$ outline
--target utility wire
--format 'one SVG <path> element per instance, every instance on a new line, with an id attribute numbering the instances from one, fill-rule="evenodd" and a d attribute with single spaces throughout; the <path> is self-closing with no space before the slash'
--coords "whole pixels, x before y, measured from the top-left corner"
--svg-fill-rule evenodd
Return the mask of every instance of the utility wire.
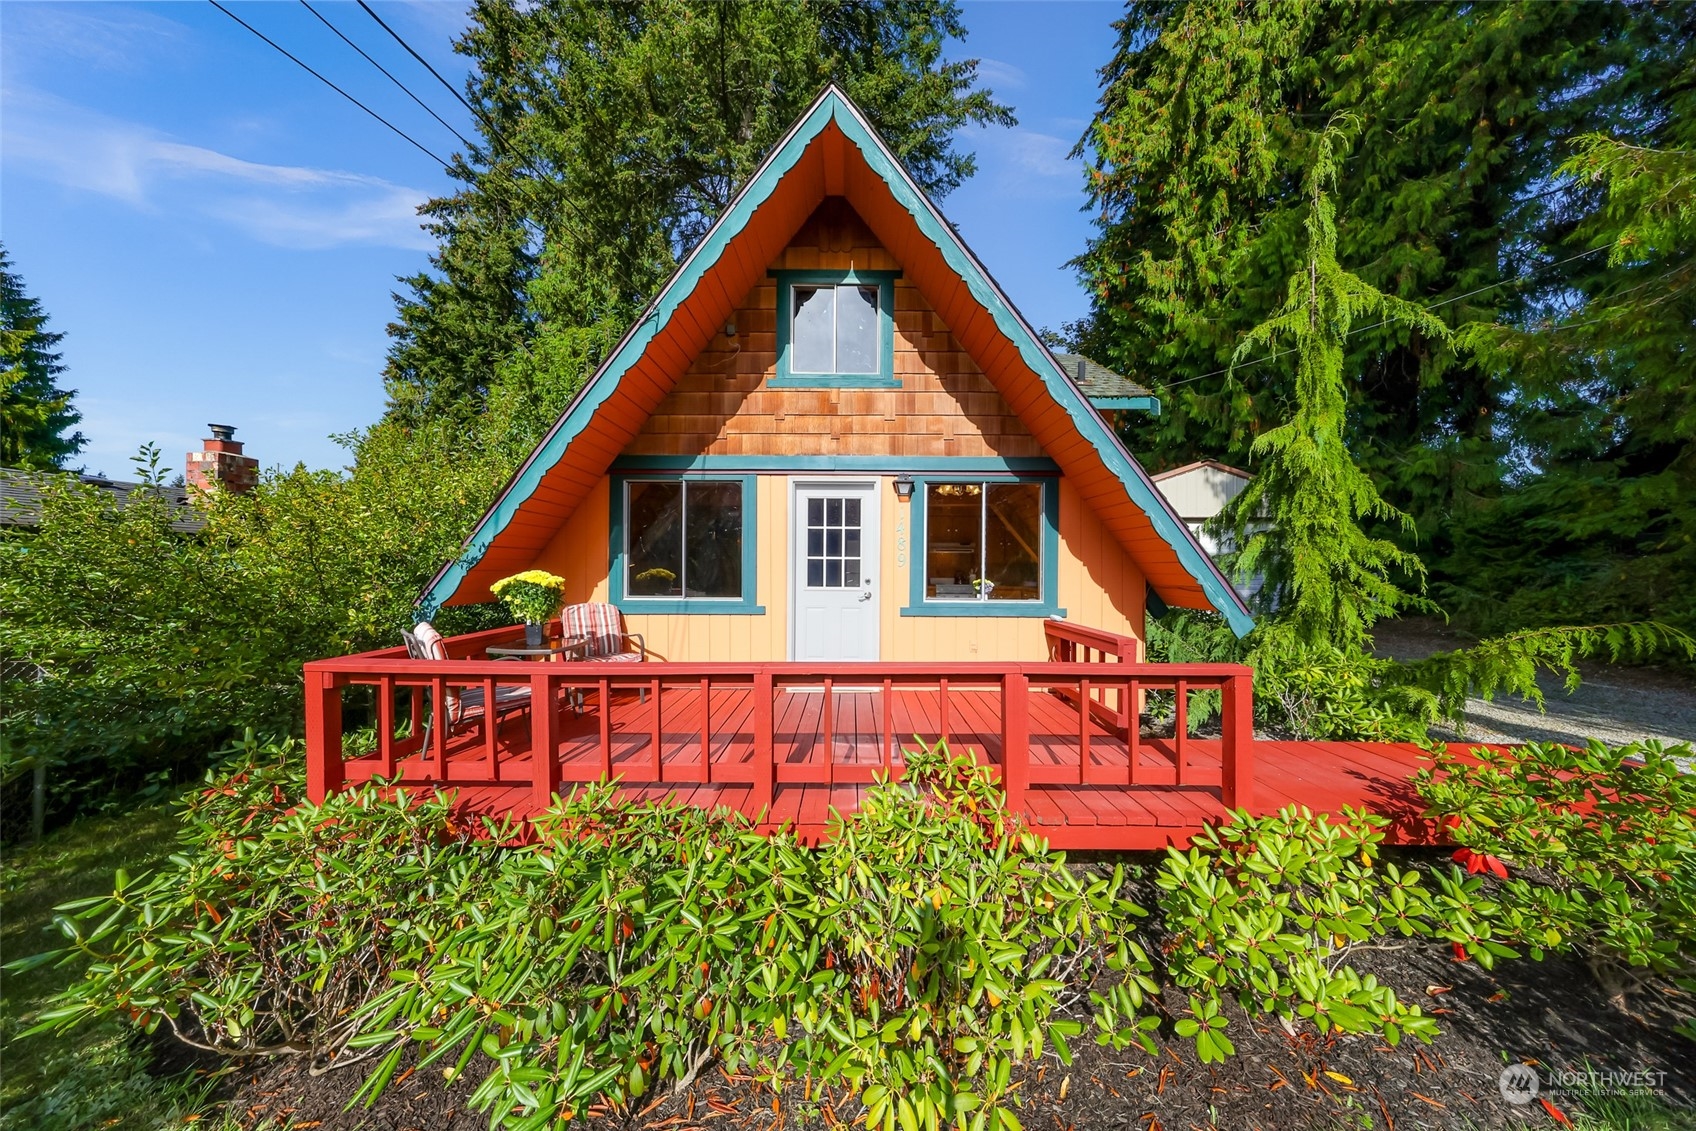
<path id="1" fill-rule="evenodd" d="M 355 43 L 345 34 L 305 0 L 299 0 L 303 6 L 339 38 L 379 71 L 421 108 L 457 138 L 469 151 L 474 149 L 473 144 L 452 125 L 438 114 L 407 86 Z"/>
<path id="2" fill-rule="evenodd" d="M 1546 270 L 1592 256 L 1610 250 L 1603 246 L 1564 259 L 1536 267 L 1522 275 L 1478 288 L 1437 302 L 1423 308 L 1429 311 L 1493 290 L 1523 282 Z M 1163 386 L 1158 391 L 1162 392 L 1198 381 L 1221 375 L 1282 357 L 1298 351 L 1292 347 L 1241 363 L 1179 380 Z M 1394 319 L 1385 319 L 1378 322 L 1352 329 L 1351 333 L 1357 334 L 1389 324 Z"/>
<path id="3" fill-rule="evenodd" d="M 208 0 L 212 5 L 277 51 L 372 117 L 427 156 L 446 171 L 452 173 L 449 164 L 419 142 L 265 35 L 216 0 Z"/>
<path id="4" fill-rule="evenodd" d="M 363 0 L 358 0 L 359 6 L 401 46 L 416 60 L 423 66 L 469 111 L 482 120 L 484 125 L 494 133 L 494 127 L 464 98 L 462 94 L 396 32 Z"/>
<path id="5" fill-rule="evenodd" d="M 468 110 L 483 126 L 494 140 L 509 154 L 517 157 L 539 181 L 547 181 L 548 177 L 522 152 L 511 145 L 488 116 L 472 104 L 421 55 L 391 27 L 363 0 L 357 0 L 359 6 Z M 592 229 L 594 225 L 570 197 L 563 194 L 560 199 L 575 215 Z M 593 246 L 581 234 L 572 229 L 584 246 Z"/>

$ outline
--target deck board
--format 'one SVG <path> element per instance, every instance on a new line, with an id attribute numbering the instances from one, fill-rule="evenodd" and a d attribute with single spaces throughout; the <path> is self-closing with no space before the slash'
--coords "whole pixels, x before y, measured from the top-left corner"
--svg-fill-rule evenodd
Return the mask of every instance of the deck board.
<path id="1" fill-rule="evenodd" d="M 880 686 L 850 686 L 826 695 L 818 688 L 779 688 L 774 705 L 773 738 L 777 777 L 762 828 L 790 827 L 811 843 L 825 833 L 832 813 L 852 813 L 882 766 L 886 714 L 896 770 L 916 740 L 929 743 L 946 734 L 956 753 L 971 749 L 979 763 L 999 765 L 1002 727 L 999 692 L 950 686 L 945 699 L 938 687 L 899 686 L 886 698 Z M 1192 785 L 1178 788 L 1172 738 L 1139 737 L 1136 786 L 1127 785 L 1129 751 L 1125 738 L 1089 714 L 1089 774 L 1080 774 L 1079 710 L 1075 702 L 1040 689 L 1030 693 L 1030 764 L 1061 780 L 1029 787 L 1021 816 L 1056 847 L 1131 850 L 1186 844 L 1193 833 L 1227 817 L 1220 798 L 1221 748 L 1218 739 L 1187 739 Z M 562 699 L 557 730 L 563 794 L 599 773 L 604 712 L 612 767 L 626 798 L 717 808 L 722 806 L 760 817 L 755 781 L 755 698 L 750 685 L 715 688 L 709 693 L 708 765 L 702 765 L 702 692 L 699 684 L 665 683 L 661 696 L 614 693 L 604 705 L 596 688 L 586 689 L 580 711 Z M 1293 804 L 1332 814 L 1346 806 L 1368 808 L 1391 819 L 1390 840 L 1431 844 L 1439 839 L 1410 780 L 1428 756 L 1412 743 L 1254 741 L 1253 813 L 1269 813 Z M 492 775 L 482 726 L 463 726 L 447 744 L 447 769 L 414 754 L 396 763 L 405 784 L 454 788 L 458 808 L 467 815 L 526 817 L 534 811 L 528 711 L 505 715 L 497 730 Z M 382 768 L 375 755 L 348 756 L 347 780 L 367 781 Z M 663 711 L 657 773 L 653 737 L 655 709 Z M 823 742 L 827 709 L 832 742 Z"/>

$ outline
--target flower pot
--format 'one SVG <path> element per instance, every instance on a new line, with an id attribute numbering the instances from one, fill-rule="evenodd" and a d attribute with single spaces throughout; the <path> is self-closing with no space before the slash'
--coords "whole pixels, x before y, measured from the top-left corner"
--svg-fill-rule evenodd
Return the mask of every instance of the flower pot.
<path id="1" fill-rule="evenodd" d="M 545 646 L 544 625 L 526 622 L 525 627 L 525 647 L 530 648 L 540 648 Z"/>

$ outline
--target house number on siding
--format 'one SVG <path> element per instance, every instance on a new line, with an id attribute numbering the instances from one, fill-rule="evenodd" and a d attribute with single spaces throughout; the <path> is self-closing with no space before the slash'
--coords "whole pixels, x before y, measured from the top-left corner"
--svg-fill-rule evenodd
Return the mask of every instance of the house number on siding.
<path id="1" fill-rule="evenodd" d="M 895 531 L 896 563 L 898 567 L 905 567 L 908 561 L 907 552 L 908 548 L 907 529 L 905 518 L 898 518 Z"/>

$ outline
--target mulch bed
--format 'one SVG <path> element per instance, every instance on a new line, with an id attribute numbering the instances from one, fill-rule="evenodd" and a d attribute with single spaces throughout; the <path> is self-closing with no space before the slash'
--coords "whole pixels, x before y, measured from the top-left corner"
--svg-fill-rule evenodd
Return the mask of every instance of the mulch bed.
<path id="1" fill-rule="evenodd" d="M 1018 1115 L 1027 1131 L 1183 1131 L 1218 1128 L 1234 1131 L 1346 1128 L 1420 1131 L 1555 1127 L 1560 1120 L 1539 1102 L 1517 1105 L 1503 1100 L 1497 1081 L 1507 1062 L 1535 1062 L 1554 1111 L 1564 1116 L 1584 1110 L 1582 1097 L 1549 1084 L 1557 1072 L 1655 1073 L 1657 1097 L 1668 1105 L 1690 1109 L 1696 1131 L 1696 1043 L 1675 1033 L 1678 1002 L 1669 986 L 1639 989 L 1619 1008 L 1582 963 L 1563 958 L 1506 960 L 1493 972 L 1452 960 L 1447 946 L 1422 945 L 1406 949 L 1357 951 L 1351 963 L 1437 1015 L 1443 1032 L 1430 1046 L 1408 1039 L 1394 1050 L 1376 1038 L 1320 1035 L 1305 1025 L 1292 1037 L 1274 1020 L 1247 1017 L 1231 1003 L 1227 1033 L 1239 1054 L 1222 1064 L 1200 1065 L 1192 1045 L 1163 1026 L 1157 1056 L 1133 1047 L 1116 1053 L 1080 1036 L 1069 1068 L 1051 1054 L 1024 1074 Z M 285 1127 L 326 1131 L 483 1131 L 489 1118 L 469 1108 L 469 1098 L 491 1065 L 479 1056 L 458 1081 L 445 1082 L 440 1064 L 396 1079 L 376 1107 L 344 1110 L 363 1080 L 363 1066 L 313 1077 L 299 1058 L 249 1066 L 229 1082 L 227 1116 L 244 1131 Z M 588 1131 L 784 1131 L 854 1124 L 860 1107 L 848 1094 L 812 1095 L 799 1083 L 776 1095 L 752 1079 L 713 1067 L 682 1094 L 647 1098 L 628 1110 L 593 1109 L 580 1123 Z M 1179 992 L 1163 1003 L 1177 1016 L 1186 1002 Z M 1152 893 L 1136 892 L 1152 908 Z"/>

